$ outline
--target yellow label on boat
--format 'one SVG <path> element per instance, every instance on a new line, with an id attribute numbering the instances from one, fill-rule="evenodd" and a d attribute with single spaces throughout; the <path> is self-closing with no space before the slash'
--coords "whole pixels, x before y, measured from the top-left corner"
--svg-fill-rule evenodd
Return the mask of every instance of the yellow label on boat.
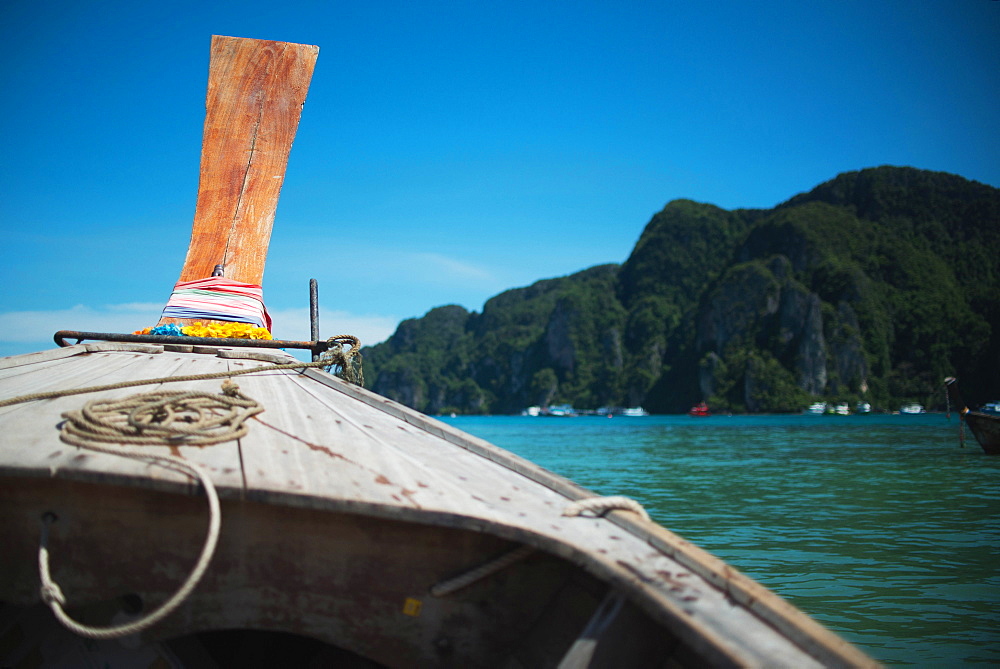
<path id="1" fill-rule="evenodd" d="M 419 600 L 411 598 L 407 598 L 404 602 L 403 611 L 404 614 L 409 616 L 418 617 L 420 614 L 422 606 L 422 602 Z"/>

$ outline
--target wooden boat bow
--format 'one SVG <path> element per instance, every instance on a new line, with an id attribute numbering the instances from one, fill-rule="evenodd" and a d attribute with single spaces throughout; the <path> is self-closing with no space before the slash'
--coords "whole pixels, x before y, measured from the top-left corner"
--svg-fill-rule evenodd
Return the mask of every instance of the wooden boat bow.
<path id="1" fill-rule="evenodd" d="M 273 224 L 290 153 L 319 51 L 318 46 L 232 37 L 212 36 L 197 204 L 190 241 L 179 283 L 220 275 L 238 282 L 258 285 L 262 282 Z M 197 319 L 162 318 L 159 324 L 174 323 L 188 324 Z"/>
<path id="2" fill-rule="evenodd" d="M 0 532 L 0 639 L 9 620 L 24 634 L 0 650 L 0 665 L 34 662 L 49 649 L 76 653 L 77 665 L 139 662 L 116 642 L 80 649 L 79 639 L 57 626 L 38 599 L 39 519 L 49 518 L 53 573 L 79 617 L 105 626 L 171 594 L 189 571 L 206 523 L 202 493 L 189 475 L 67 441 L 61 433 L 90 396 L 131 405 L 136 384 L 207 393 L 237 392 L 255 405 L 236 436 L 204 447 L 177 435 L 140 447 L 147 456 L 178 458 L 206 472 L 218 493 L 219 539 L 211 563 L 179 607 L 130 639 L 160 664 L 205 666 L 197 648 L 214 644 L 221 632 L 235 630 L 241 646 L 263 631 L 285 634 L 295 644 L 318 643 L 317 665 L 349 658 L 347 666 L 576 667 L 872 667 L 877 663 L 770 591 L 644 516 L 624 499 L 604 499 L 529 461 L 316 368 L 309 368 L 270 346 L 188 337 L 122 335 L 111 341 L 83 342 L 100 334 L 63 331 L 56 338 L 77 338 L 78 344 L 0 360 L 0 506 L 6 513 Z M 317 52 L 314 46 L 214 37 L 197 211 L 181 280 L 206 278 L 220 264 L 228 279 L 259 284 L 287 158 Z M 128 429 L 145 430 L 130 413 Z M 107 438 L 121 444 L 120 431 Z"/>
<path id="3" fill-rule="evenodd" d="M 185 281 L 211 276 L 217 265 L 222 265 L 226 277 L 246 283 L 261 284 L 273 223 L 291 149 L 319 51 L 317 46 L 231 37 L 213 36 L 212 41 L 198 195 L 191 240 L 180 278 Z"/>

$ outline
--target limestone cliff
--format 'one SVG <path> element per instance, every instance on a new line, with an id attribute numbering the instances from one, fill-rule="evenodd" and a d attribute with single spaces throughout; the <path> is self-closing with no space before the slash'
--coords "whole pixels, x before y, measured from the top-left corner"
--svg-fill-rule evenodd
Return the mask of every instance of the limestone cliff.
<path id="1" fill-rule="evenodd" d="M 434 309 L 423 318 L 404 321 L 388 342 L 365 349 L 366 375 L 374 390 L 424 411 L 513 412 L 530 405 L 568 402 L 579 408 L 641 405 L 653 412 L 677 412 L 705 399 L 717 409 L 737 411 L 798 411 L 817 398 L 851 402 L 863 400 L 890 410 L 904 401 L 940 403 L 939 382 L 945 375 L 959 375 L 971 395 L 990 390 L 1000 359 L 1000 190 L 951 175 L 904 168 L 883 167 L 844 174 L 771 210 L 727 210 L 687 200 L 672 201 L 651 219 L 623 265 L 606 265 L 504 292 L 488 301 L 480 314 L 455 306 Z"/>

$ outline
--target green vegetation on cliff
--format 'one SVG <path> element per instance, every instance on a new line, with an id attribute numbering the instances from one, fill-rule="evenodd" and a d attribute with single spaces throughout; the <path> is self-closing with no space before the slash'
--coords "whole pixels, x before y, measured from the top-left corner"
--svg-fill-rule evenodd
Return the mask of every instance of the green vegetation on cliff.
<path id="1" fill-rule="evenodd" d="M 624 265 L 605 265 L 505 292 L 489 300 L 479 314 L 454 306 L 436 308 L 422 318 L 404 321 L 389 341 L 364 349 L 366 377 L 377 392 L 426 412 L 509 413 L 531 405 L 570 403 L 580 409 L 641 405 L 654 412 L 678 412 L 704 399 L 717 410 L 763 412 L 798 411 L 815 399 L 852 402 L 863 400 L 887 410 L 909 400 L 937 407 L 943 400 L 939 382 L 945 375 L 959 375 L 970 399 L 991 399 L 1000 359 L 1000 190 L 951 175 L 907 168 L 883 167 L 844 174 L 771 210 L 727 210 L 686 200 L 673 201 L 651 219 Z"/>

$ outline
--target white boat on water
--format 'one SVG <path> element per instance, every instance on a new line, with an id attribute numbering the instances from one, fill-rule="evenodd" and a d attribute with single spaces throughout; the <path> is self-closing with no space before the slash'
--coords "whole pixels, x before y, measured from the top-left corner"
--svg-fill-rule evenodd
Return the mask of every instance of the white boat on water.
<path id="1" fill-rule="evenodd" d="M 820 415 L 826 413 L 828 406 L 826 402 L 817 402 L 812 404 L 806 409 L 804 413 L 816 415 Z"/>
<path id="2" fill-rule="evenodd" d="M 539 415 L 551 417 L 574 417 L 579 416 L 577 412 L 570 404 L 560 404 L 558 405 L 551 405 L 542 409 Z"/>
<path id="3" fill-rule="evenodd" d="M 925 413 L 925 408 L 921 405 L 917 403 L 909 403 L 901 406 L 900 411 L 901 414 L 920 414 Z"/>
<path id="4" fill-rule="evenodd" d="M 519 457 L 326 372 L 332 365 L 349 378 L 358 344 L 352 337 L 321 340 L 315 317 L 310 342 L 289 342 L 156 334 L 124 335 L 64 331 L 56 334 L 61 347 L 0 360 L 0 666 L 225 666 L 235 647 L 253 664 L 367 667 L 875 667 L 877 663 L 769 590 L 651 520 L 639 504 L 624 497 L 598 495 Z M 208 109 L 195 229 L 183 271 L 208 277 L 220 259 L 233 283 L 262 270 L 284 164 L 318 50 L 310 46 L 216 36 L 212 41 Z M 297 347 L 332 357 L 305 363 L 278 349 Z M 212 324 L 231 325 L 238 318 L 213 318 Z"/>

